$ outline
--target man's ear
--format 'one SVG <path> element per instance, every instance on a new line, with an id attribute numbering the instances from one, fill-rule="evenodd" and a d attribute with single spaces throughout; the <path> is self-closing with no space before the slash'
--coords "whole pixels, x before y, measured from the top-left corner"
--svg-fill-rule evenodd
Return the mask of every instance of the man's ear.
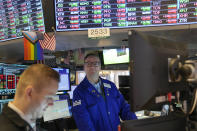
<path id="1" fill-rule="evenodd" d="M 26 87 L 25 90 L 25 95 L 26 99 L 31 99 L 32 97 L 33 89 L 34 88 L 30 85 Z"/>

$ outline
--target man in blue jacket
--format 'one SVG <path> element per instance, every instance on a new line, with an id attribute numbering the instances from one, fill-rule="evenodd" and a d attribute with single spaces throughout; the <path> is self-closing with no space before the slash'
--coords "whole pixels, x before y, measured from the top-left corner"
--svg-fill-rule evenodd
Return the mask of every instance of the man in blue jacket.
<path id="1" fill-rule="evenodd" d="M 117 131 L 118 127 L 120 123 L 120 118 L 123 120 L 128 120 L 137 119 L 136 115 L 134 113 L 130 112 L 130 108 L 129 104 L 125 101 L 123 97 L 117 89 L 114 83 L 111 82 L 100 77 L 99 76 L 99 72 L 101 68 L 101 65 L 100 60 L 97 54 L 92 53 L 85 56 L 84 61 L 84 69 L 86 73 L 86 77 L 84 79 L 75 90 L 74 92 L 73 99 L 73 113 L 77 126 L 78 127 L 80 131 Z"/>

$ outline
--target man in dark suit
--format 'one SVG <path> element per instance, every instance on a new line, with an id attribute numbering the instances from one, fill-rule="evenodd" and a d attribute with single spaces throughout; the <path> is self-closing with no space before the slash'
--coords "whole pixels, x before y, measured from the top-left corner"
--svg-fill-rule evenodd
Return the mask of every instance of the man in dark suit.
<path id="1" fill-rule="evenodd" d="M 42 64 L 35 64 L 26 69 L 22 74 L 18 83 L 15 96 L 14 101 L 10 102 L 4 106 L 2 113 L 0 115 L 0 131 L 38 131 L 38 129 L 36 129 L 36 119 L 42 117 L 43 113 L 44 110 L 49 106 L 53 104 L 52 96 L 56 94 L 58 87 L 58 82 L 60 81 L 60 77 L 58 73 L 54 70 L 47 66 Z"/>

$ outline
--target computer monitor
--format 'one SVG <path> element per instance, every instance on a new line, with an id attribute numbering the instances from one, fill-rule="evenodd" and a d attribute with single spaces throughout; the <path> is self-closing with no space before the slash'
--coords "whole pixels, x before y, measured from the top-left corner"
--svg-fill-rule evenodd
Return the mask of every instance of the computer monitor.
<path id="1" fill-rule="evenodd" d="M 78 85 L 72 85 L 71 87 L 71 91 L 68 91 L 68 93 L 70 97 L 70 99 L 73 99 L 73 92 L 77 86 Z"/>
<path id="2" fill-rule="evenodd" d="M 122 49 L 120 48 L 118 49 L 104 49 L 103 51 L 103 55 L 104 63 L 105 65 L 114 64 L 129 63 L 129 48 Z"/>
<path id="3" fill-rule="evenodd" d="M 128 75 L 120 75 L 118 76 L 119 86 L 119 90 L 127 102 L 128 100 L 129 102 L 129 97 L 130 85 L 130 81 L 129 83 L 130 79 L 130 76 Z"/>
<path id="4" fill-rule="evenodd" d="M 55 70 L 60 74 L 60 80 L 59 84 L 58 91 L 69 91 L 70 89 L 70 69 L 66 68 L 52 68 Z"/>
<path id="5" fill-rule="evenodd" d="M 16 89 L 18 81 L 19 81 L 20 76 L 22 73 L 28 66 L 24 65 L 12 64 L 8 64 L 0 63 L 0 93 L 3 91 L 5 93 L 7 92 L 2 90 L 1 89 L 9 89 L 7 90 L 9 93 L 8 94 L 16 92 L 14 90 Z M 15 92 L 10 92 L 12 89 Z"/>
<path id="6" fill-rule="evenodd" d="M 127 75 L 120 75 L 118 76 L 119 82 L 119 88 L 122 87 L 130 87 L 130 81 L 129 83 L 130 79 L 130 76 L 129 75 L 125 76 Z"/>
<path id="7" fill-rule="evenodd" d="M 183 89 L 187 87 L 187 83 L 183 81 L 177 82 L 169 82 L 168 63 L 170 58 L 177 58 L 179 54 L 181 60 L 187 57 L 186 44 L 184 43 L 169 40 L 152 36 L 147 33 L 143 33 L 134 31 L 132 31 L 132 35 L 129 35 L 128 43 L 131 52 L 130 55 L 130 66 L 131 82 L 130 97 L 131 111 L 137 111 L 145 109 L 152 110 L 160 110 L 155 101 L 155 97 L 161 95 L 165 95 L 169 92 L 175 91 Z"/>
<path id="8" fill-rule="evenodd" d="M 71 106 L 69 104 L 69 100 L 67 99 L 60 99 L 58 95 L 55 97 L 58 99 L 54 100 L 54 102 L 52 106 L 48 106 L 48 107 L 44 112 L 43 118 L 45 122 L 48 121 L 50 121 L 62 118 L 70 118 L 72 116 L 71 111 Z"/>
<path id="9" fill-rule="evenodd" d="M 1 42 L 14 39 L 23 37 L 22 31 L 30 31 L 45 32 L 45 27 L 44 23 L 43 10 L 42 0 L 34 0 L 28 1 L 22 0 L 13 0 L 15 1 L 7 0 L 1 0 L 1 6 L 0 12 L 1 16 L 0 21 L 0 42 Z"/>

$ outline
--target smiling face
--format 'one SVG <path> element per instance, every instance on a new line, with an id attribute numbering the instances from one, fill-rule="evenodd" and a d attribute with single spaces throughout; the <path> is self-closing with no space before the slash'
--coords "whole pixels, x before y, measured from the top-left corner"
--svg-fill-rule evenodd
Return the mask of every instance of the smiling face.
<path id="1" fill-rule="evenodd" d="M 86 58 L 84 62 L 84 70 L 88 78 L 89 77 L 99 76 L 99 72 L 101 68 L 100 59 L 98 57 L 94 56 L 90 56 Z"/>

